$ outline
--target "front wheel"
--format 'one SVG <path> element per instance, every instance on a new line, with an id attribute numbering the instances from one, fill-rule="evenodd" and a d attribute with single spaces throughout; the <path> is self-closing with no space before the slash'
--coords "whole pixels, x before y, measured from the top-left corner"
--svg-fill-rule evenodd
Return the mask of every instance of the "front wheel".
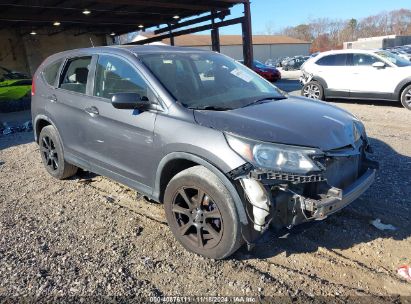
<path id="1" fill-rule="evenodd" d="M 319 83 L 315 81 L 312 81 L 308 83 L 304 85 L 304 86 L 302 89 L 302 96 L 318 100 L 324 100 L 324 92 L 323 88 L 320 83 Z"/>
<path id="2" fill-rule="evenodd" d="M 220 259 L 227 257 L 236 251 L 241 245 L 241 241 L 240 224 L 233 200 L 229 192 L 220 180 L 209 170 L 202 166 L 196 166 L 185 170 L 174 176 L 167 186 L 164 197 L 164 206 L 167 219 L 171 230 L 176 238 L 181 244 L 185 248 L 190 251 L 209 258 Z"/>
<path id="3" fill-rule="evenodd" d="M 409 110 L 411 110 L 411 85 L 408 85 L 403 91 L 401 95 L 401 102 L 404 107 Z"/>

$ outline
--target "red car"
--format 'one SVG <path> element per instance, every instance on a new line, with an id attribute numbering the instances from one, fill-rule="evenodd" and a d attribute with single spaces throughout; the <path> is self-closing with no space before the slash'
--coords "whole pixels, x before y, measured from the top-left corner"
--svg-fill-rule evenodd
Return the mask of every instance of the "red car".
<path id="1" fill-rule="evenodd" d="M 271 82 L 275 82 L 281 79 L 281 72 L 277 69 L 274 67 L 266 65 L 262 63 L 257 60 L 254 60 L 253 63 L 252 69 L 261 76 Z M 243 63 L 243 60 L 239 62 Z"/>

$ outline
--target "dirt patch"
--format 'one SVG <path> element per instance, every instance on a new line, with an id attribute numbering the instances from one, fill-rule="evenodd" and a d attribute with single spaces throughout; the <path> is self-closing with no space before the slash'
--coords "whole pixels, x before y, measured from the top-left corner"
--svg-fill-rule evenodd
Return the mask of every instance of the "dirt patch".
<path id="1" fill-rule="evenodd" d="M 212 261 L 187 252 L 174 239 L 166 224 L 162 206 L 148 203 L 132 190 L 102 177 L 82 173 L 68 181 L 58 181 L 49 176 L 42 166 L 37 145 L 32 142 L 32 134 L 22 133 L 0 137 L 0 297 L 36 297 L 41 300 L 59 297 L 95 297 L 100 296 L 137 298 L 155 296 L 205 295 L 210 296 L 255 296 L 266 300 L 279 299 L 290 302 L 298 298 L 313 301 L 315 296 L 334 296 L 343 301 L 348 297 L 368 296 L 373 302 L 398 301 L 397 295 L 411 296 L 411 283 L 401 280 L 395 272 L 401 264 L 411 264 L 411 226 L 408 218 L 411 213 L 411 111 L 389 105 L 336 103 L 355 114 L 364 121 L 375 151 L 374 157 L 380 161 L 381 167 L 376 183 L 357 201 L 339 213 L 321 222 L 298 228 L 285 235 L 266 234 L 264 242 L 249 253 L 243 248 L 227 261 Z M 378 217 L 382 223 L 395 225 L 396 231 L 380 231 L 369 223 Z"/>

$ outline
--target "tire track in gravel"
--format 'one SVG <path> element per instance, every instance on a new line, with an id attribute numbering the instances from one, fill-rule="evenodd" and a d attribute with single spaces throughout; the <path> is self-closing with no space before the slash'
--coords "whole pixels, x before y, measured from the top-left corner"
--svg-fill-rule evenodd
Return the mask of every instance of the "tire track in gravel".
<path id="1" fill-rule="evenodd" d="M 106 177 L 101 177 L 98 179 L 91 179 L 90 182 L 82 182 L 80 179 L 79 182 L 84 184 L 82 186 L 93 189 L 102 195 L 109 202 L 125 208 L 139 215 L 156 222 L 160 224 L 168 226 L 165 217 L 161 217 L 156 214 L 162 214 L 162 208 L 154 204 L 147 202 L 134 198 L 128 196 L 126 192 L 125 187 L 112 181 L 105 178 Z M 101 186 L 102 182 L 108 183 L 123 190 L 121 192 L 117 192 L 120 196 L 113 195 L 108 192 L 106 188 Z M 144 203 L 144 208 L 140 205 Z M 131 190 L 131 192 L 138 193 L 132 190 Z M 100 183 L 100 186 L 97 185 Z"/>
<path id="2" fill-rule="evenodd" d="M 381 276 L 386 276 L 398 282 L 399 283 L 403 283 L 398 277 L 393 275 L 387 270 L 383 266 L 377 265 L 384 269 L 384 272 L 377 270 L 379 269 L 373 268 L 368 266 L 362 262 L 346 256 L 340 253 L 335 250 L 324 247 L 321 247 L 319 251 L 312 253 L 316 256 L 326 259 L 330 262 L 334 264 L 339 264 L 345 267 L 351 267 L 361 271 L 370 272 L 376 275 Z M 304 238 L 304 242 L 305 242 L 312 246 L 318 245 L 308 237 L 303 234 L 301 234 L 300 238 Z"/>
<path id="3" fill-rule="evenodd" d="M 315 283 L 319 283 L 321 285 L 325 285 L 334 287 L 338 288 L 338 287 L 342 288 L 347 291 L 354 291 L 358 295 L 379 296 L 378 294 L 372 293 L 367 291 L 363 289 L 352 287 L 339 283 L 331 281 L 323 277 L 321 277 L 316 274 L 309 274 L 299 270 L 279 264 L 265 260 L 258 260 L 259 262 L 263 262 L 271 266 L 281 270 L 285 272 L 290 272 L 296 275 L 302 276 L 306 278 Z M 266 272 L 260 268 L 259 263 L 252 261 L 251 260 L 249 265 L 262 272 Z"/>
<path id="4" fill-rule="evenodd" d="M 320 246 L 316 252 L 310 252 L 308 259 L 304 256 L 296 256 L 295 259 L 303 265 L 307 266 L 308 264 L 313 265 L 312 272 L 321 280 L 326 280 L 328 283 L 338 285 L 350 289 L 359 291 L 359 288 L 347 286 L 330 279 L 324 278 L 324 275 L 328 275 L 333 276 L 333 273 L 348 273 L 355 274 L 355 277 L 362 277 L 361 281 L 369 288 L 374 285 L 375 282 L 384 282 L 384 288 L 387 288 L 391 290 L 397 290 L 398 286 L 401 286 L 404 290 L 409 289 L 408 284 L 380 265 L 376 265 L 385 271 L 379 271 L 378 269 L 370 267 L 359 261 L 353 258 L 348 257 L 334 250 Z M 291 268 L 285 265 L 286 261 L 282 263 L 274 262 L 263 258 L 264 263 L 272 264 L 280 268 L 311 278 L 314 274 L 296 270 L 297 267 Z M 309 247 L 313 248 L 318 247 L 318 244 L 314 242 L 308 237 L 303 234 L 300 234 L 298 242 L 302 242 Z M 325 272 L 323 269 L 328 267 L 334 271 L 331 273 Z M 292 250 L 293 244 L 288 244 L 284 250 L 285 252 L 289 246 Z M 377 295 L 377 293 L 371 292 L 365 292 L 366 294 Z M 379 288 L 383 286 L 378 286 L 376 287 L 371 287 L 375 290 L 380 290 Z M 355 271 L 353 273 L 347 270 L 347 267 Z M 318 275 L 318 272 L 323 275 Z"/>

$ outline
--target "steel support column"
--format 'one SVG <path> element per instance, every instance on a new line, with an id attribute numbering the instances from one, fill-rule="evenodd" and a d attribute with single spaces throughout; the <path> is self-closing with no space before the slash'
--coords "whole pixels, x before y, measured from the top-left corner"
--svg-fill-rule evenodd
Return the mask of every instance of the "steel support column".
<path id="1" fill-rule="evenodd" d="M 243 49 L 243 56 L 244 62 L 246 66 L 250 67 L 252 66 L 253 56 L 252 30 L 251 21 L 251 15 L 250 2 L 248 1 L 244 3 L 244 20 L 242 23 L 242 27 Z"/>
<path id="2" fill-rule="evenodd" d="M 170 45 L 173 46 L 175 45 L 175 42 L 171 27 L 171 24 L 168 24 L 169 31 L 170 37 Z"/>
<path id="3" fill-rule="evenodd" d="M 214 18 L 211 19 L 212 25 L 211 35 L 212 45 L 212 50 L 216 52 L 220 52 L 220 44 L 219 31 L 218 27 L 215 26 L 215 22 Z M 211 14 L 213 15 L 217 14 L 213 10 Z"/>

